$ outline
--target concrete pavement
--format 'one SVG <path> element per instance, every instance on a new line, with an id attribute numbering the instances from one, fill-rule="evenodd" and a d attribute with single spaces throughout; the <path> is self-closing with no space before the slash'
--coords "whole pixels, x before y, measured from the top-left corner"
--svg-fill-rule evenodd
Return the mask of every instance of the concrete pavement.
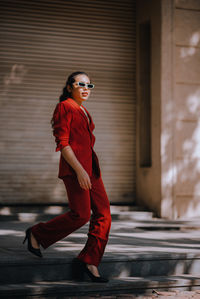
<path id="1" fill-rule="evenodd" d="M 189 293 L 200 298 L 199 292 L 200 288 L 200 224 L 199 220 L 187 221 L 169 221 L 158 219 L 138 219 L 127 212 L 121 212 L 113 221 L 109 240 L 103 260 L 99 268 L 102 273 L 110 278 L 109 284 L 102 286 L 97 286 L 88 281 L 78 284 L 71 282 L 71 261 L 82 248 L 87 238 L 88 224 L 68 237 L 58 242 L 43 252 L 44 258 L 40 259 L 30 254 L 22 243 L 25 229 L 34 223 L 29 215 L 19 221 L 6 221 L 5 216 L 0 223 L 0 258 L 1 269 L 0 280 L 0 298 L 7 298 L 15 293 L 16 298 L 27 298 L 34 295 L 38 298 L 51 298 L 73 298 L 73 294 L 79 298 L 86 295 L 90 298 L 137 298 L 147 298 L 162 298 L 162 291 L 171 290 L 169 295 L 172 299 L 175 292 L 192 290 L 197 293 Z M 180 293 L 175 293 L 177 299 Z M 47 216 L 50 220 L 52 215 Z M 153 289 L 157 292 L 152 294 Z M 186 296 L 186 292 L 181 294 Z"/>

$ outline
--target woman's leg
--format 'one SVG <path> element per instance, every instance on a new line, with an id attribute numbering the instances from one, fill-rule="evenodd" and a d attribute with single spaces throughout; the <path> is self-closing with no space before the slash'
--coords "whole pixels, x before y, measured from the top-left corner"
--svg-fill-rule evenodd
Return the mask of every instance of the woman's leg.
<path id="1" fill-rule="evenodd" d="M 63 181 L 65 185 L 67 191 L 69 203 L 70 211 L 66 213 L 56 217 L 49 221 L 45 223 L 41 222 L 37 224 L 32 227 L 32 233 L 35 238 L 40 245 L 45 249 L 57 241 L 62 239 L 70 234 L 82 226 L 90 220 L 91 209 L 90 198 L 90 194 L 89 190 L 85 190 L 81 188 L 76 177 L 67 176 L 69 177 L 64 178 Z"/>
<path id="2" fill-rule="evenodd" d="M 91 203 L 91 208 L 93 213 L 91 218 L 87 242 L 85 246 L 79 255 L 78 258 L 85 263 L 93 265 L 98 266 L 100 262 L 104 252 L 108 239 L 111 223 L 110 206 L 106 192 L 101 177 L 97 178 L 93 175 L 91 179 L 92 187 L 90 191 Z"/>

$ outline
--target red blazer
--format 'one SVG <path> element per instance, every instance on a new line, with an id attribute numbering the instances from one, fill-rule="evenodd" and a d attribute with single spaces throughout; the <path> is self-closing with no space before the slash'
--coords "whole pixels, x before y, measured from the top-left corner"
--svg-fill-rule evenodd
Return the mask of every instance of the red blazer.
<path id="1" fill-rule="evenodd" d="M 70 145 L 80 163 L 90 176 L 92 175 L 92 168 L 97 176 L 100 177 L 100 171 L 99 162 L 96 154 L 93 149 L 95 141 L 95 137 L 92 132 L 94 130 L 95 126 L 91 117 L 88 111 L 84 107 L 89 117 L 90 124 L 85 114 L 77 103 L 71 98 L 67 98 L 65 101 L 58 103 L 54 111 L 53 116 L 54 127 L 53 132 L 57 146 L 56 148 L 56 152 L 68 145 Z M 73 169 L 67 162 L 62 155 L 60 155 L 59 170 L 58 177 L 62 179 L 64 177 L 68 175 L 77 175 Z"/>

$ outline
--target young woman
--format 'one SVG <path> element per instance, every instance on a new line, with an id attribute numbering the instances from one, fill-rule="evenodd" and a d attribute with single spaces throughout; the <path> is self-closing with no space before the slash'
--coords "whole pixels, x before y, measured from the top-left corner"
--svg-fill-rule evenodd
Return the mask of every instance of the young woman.
<path id="1" fill-rule="evenodd" d="M 41 222 L 27 229 L 24 241 L 28 240 L 28 250 L 37 256 L 42 257 L 40 249 L 40 245 L 45 249 L 54 243 L 60 240 L 90 221 L 88 239 L 85 246 L 77 258 L 81 271 L 87 273 L 91 280 L 97 282 L 107 282 L 108 280 L 100 276 L 97 268 L 103 255 L 108 239 L 111 223 L 110 207 L 107 195 L 102 181 L 100 169 L 97 156 L 93 149 L 95 138 L 92 132 L 95 126 L 89 112 L 81 104 L 89 98 L 91 90 L 94 86 L 91 82 L 87 74 L 83 72 L 75 72 L 69 76 L 59 102 L 54 111 L 52 121 L 53 132 L 57 146 L 56 151 L 61 151 L 58 177 L 64 181 L 68 197 L 70 211 L 51 220 L 45 223 Z"/>

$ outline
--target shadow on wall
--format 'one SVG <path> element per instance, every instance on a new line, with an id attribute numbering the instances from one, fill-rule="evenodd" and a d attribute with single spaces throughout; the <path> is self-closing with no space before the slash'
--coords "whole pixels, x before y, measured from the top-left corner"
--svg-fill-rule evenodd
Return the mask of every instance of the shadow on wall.
<path id="1" fill-rule="evenodd" d="M 162 157 L 167 169 L 164 174 L 163 179 L 163 184 L 166 202 L 163 203 L 164 208 L 168 209 L 168 199 L 170 195 L 170 189 L 173 188 L 173 196 L 172 209 L 174 212 L 173 218 L 185 218 L 198 217 L 200 214 L 200 121 L 199 117 L 200 113 L 200 101 L 199 68 L 199 63 L 196 62 L 199 60 L 200 30 L 193 33 L 189 41 L 189 47 L 179 46 L 176 47 L 177 50 L 175 74 L 176 74 L 174 89 L 174 100 L 170 101 L 166 108 L 166 113 L 164 127 L 162 134 Z M 171 148 L 173 148 L 172 159 L 172 164 L 168 163 Z"/>

